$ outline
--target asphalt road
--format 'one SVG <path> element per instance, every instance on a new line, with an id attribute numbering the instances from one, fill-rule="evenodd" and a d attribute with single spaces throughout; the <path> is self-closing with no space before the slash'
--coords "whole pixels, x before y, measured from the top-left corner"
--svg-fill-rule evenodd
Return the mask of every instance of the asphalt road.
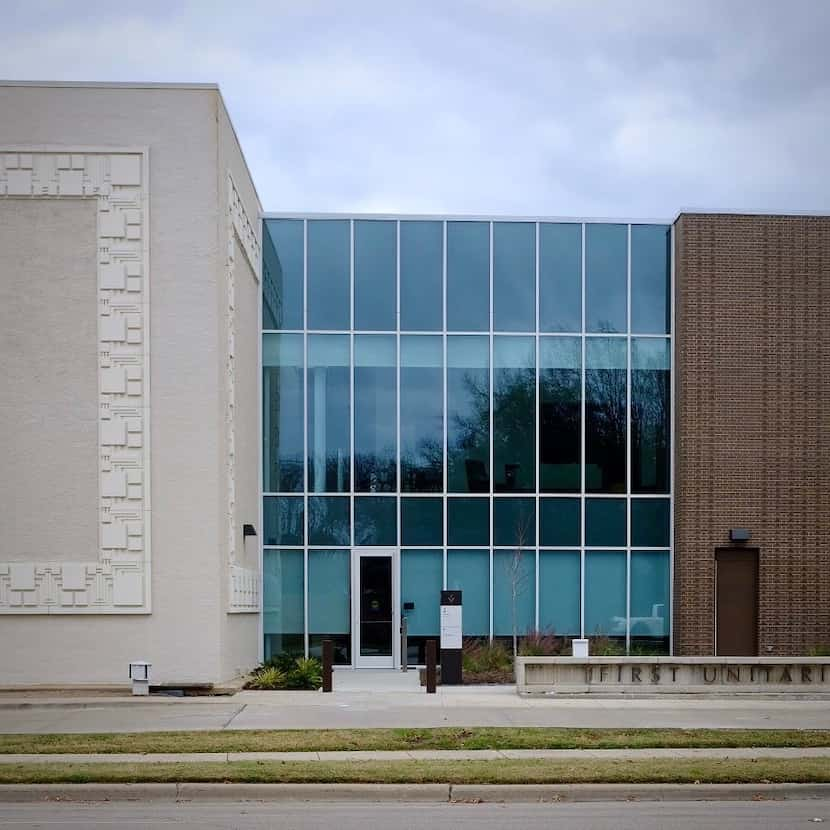
<path id="1" fill-rule="evenodd" d="M 137 830 L 145 828 L 199 828 L 203 830 L 256 830 L 275 828 L 282 830 L 372 830 L 389 827 L 398 830 L 429 830 L 473 828 L 499 830 L 509 826 L 525 830 L 565 828 L 572 830 L 680 830 L 751 830 L 778 830 L 791 827 L 808 827 L 815 818 L 830 824 L 830 801 L 770 801 L 760 802 L 589 803 L 532 805 L 458 804 L 449 805 L 397 804 L 392 805 L 220 803 L 138 804 L 110 803 L 84 805 L 66 804 L 0 804 L 0 825 L 6 830 L 34 830 L 38 828 L 64 828 L 100 830 Z"/>

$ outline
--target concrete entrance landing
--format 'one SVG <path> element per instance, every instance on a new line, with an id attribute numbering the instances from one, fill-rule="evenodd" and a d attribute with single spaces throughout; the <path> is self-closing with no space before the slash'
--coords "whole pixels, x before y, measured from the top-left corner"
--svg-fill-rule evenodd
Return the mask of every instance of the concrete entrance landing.
<path id="1" fill-rule="evenodd" d="M 371 692 L 375 693 L 390 692 L 416 692 L 421 691 L 419 680 L 419 671 L 415 668 L 403 673 L 398 669 L 365 669 L 335 668 L 333 675 L 333 692 Z"/>

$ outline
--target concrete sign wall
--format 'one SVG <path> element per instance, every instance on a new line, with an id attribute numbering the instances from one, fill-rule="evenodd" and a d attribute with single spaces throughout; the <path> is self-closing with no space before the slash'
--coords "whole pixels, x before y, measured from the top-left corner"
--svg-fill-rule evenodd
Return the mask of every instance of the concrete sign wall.
<path id="1" fill-rule="evenodd" d="M 733 691 L 743 693 L 788 692 L 830 692 L 830 658 L 729 658 L 715 657 L 685 658 L 655 657 L 651 658 L 613 657 L 576 658 L 572 657 L 517 657 L 516 662 L 517 693 L 521 694 L 638 692 L 645 693 L 696 693 Z"/>

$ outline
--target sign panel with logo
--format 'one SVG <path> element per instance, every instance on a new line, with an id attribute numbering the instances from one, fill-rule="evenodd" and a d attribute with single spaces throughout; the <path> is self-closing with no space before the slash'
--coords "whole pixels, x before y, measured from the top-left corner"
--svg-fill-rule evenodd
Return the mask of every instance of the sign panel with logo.
<path id="1" fill-rule="evenodd" d="M 440 617 L 441 679 L 442 684 L 450 685 L 462 683 L 462 662 L 461 658 L 462 640 L 462 592 L 458 590 L 445 590 L 441 592 Z"/>

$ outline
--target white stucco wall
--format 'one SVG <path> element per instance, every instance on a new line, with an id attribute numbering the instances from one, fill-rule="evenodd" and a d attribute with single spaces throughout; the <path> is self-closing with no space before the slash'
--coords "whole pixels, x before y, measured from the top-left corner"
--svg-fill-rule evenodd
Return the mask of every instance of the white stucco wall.
<path id="1" fill-rule="evenodd" d="M 259 322 L 259 276 L 261 269 L 261 254 L 237 238 L 234 244 L 234 394 L 234 490 L 234 526 L 235 530 L 234 559 L 243 568 L 259 572 L 259 546 L 263 531 L 259 524 L 259 372 L 258 368 Z M 220 198 L 223 204 L 228 200 L 229 173 L 247 217 L 257 236 L 261 236 L 261 208 L 257 194 L 223 101 L 217 97 L 218 162 Z M 223 677 L 232 677 L 256 664 L 259 654 L 259 614 L 226 613 L 222 620 L 220 657 Z M 243 540 L 243 526 L 246 522 L 255 526 L 258 536 Z"/>
<path id="2" fill-rule="evenodd" d="M 125 683 L 126 663 L 133 658 L 152 661 L 154 683 L 214 683 L 228 678 L 235 666 L 248 667 L 256 653 L 256 614 L 227 615 L 226 414 L 226 290 L 227 198 L 221 183 L 228 173 L 220 168 L 218 117 L 224 110 L 217 90 L 204 88 L 0 87 L 0 145 L 59 145 L 66 148 L 147 147 L 149 151 L 150 414 L 152 517 L 151 614 L 3 615 L 0 619 L 0 685 L 43 683 Z M 74 511 L 88 510 L 97 523 L 98 496 L 86 480 L 77 488 Z M 33 542 L 25 555 L 2 548 L 0 561 L 45 557 Z M 43 425 L 50 442 L 66 442 L 68 434 L 59 423 Z M 28 507 L 41 523 L 52 521 L 41 501 Z M 95 326 L 98 311 L 94 304 L 86 318 L 76 309 L 80 326 Z M 39 216 L 50 210 L 49 200 L 32 200 L 27 207 Z M 0 285 L 15 278 L 0 255 Z M 247 459 L 240 468 L 243 477 L 251 475 Z M 49 481 L 43 481 L 46 504 L 50 500 Z M 254 198 L 251 208 L 255 218 L 259 207 Z"/>
<path id="3" fill-rule="evenodd" d="M 3 261 L 0 284 L 0 357 L 3 381 L 0 393 L 0 529 L 0 542 L 5 556 L 52 560 L 70 560 L 94 555 L 98 544 L 97 511 L 88 507 L 97 500 L 98 478 L 97 340 L 96 323 L 96 207 L 93 200 L 72 199 L 41 202 L 12 199 L 0 201 L 0 255 Z"/>

